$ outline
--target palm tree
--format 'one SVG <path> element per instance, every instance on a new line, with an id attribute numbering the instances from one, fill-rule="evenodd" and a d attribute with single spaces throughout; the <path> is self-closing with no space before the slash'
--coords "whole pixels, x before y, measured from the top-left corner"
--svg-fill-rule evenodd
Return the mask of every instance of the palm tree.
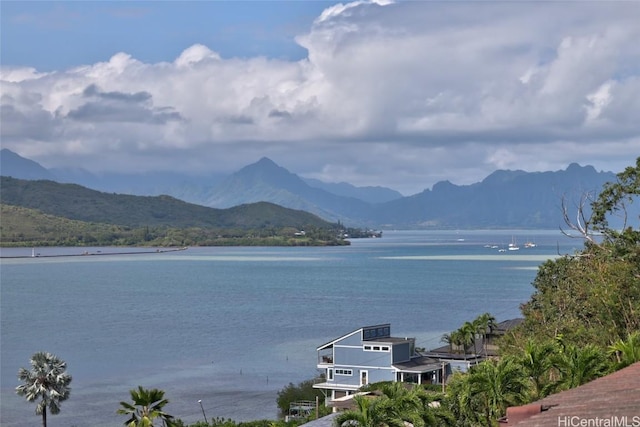
<path id="1" fill-rule="evenodd" d="M 145 389 L 141 386 L 136 389 L 130 390 L 131 399 L 133 400 L 133 404 L 125 402 L 120 402 L 122 408 L 117 411 L 118 414 L 128 415 L 129 419 L 123 424 L 128 427 L 154 427 L 153 421 L 158 418 L 166 427 L 172 427 L 174 418 L 163 411 L 163 407 L 170 402 L 164 398 L 164 391 L 157 389 Z"/>
<path id="2" fill-rule="evenodd" d="M 422 387 L 418 385 L 414 385 L 410 392 L 416 396 L 419 402 L 419 406 L 417 412 L 421 418 L 420 422 L 411 422 L 415 426 L 421 425 L 437 427 L 438 426 L 450 426 L 455 425 L 455 419 L 448 406 L 441 405 L 445 395 L 440 393 L 429 393 Z"/>
<path id="3" fill-rule="evenodd" d="M 486 425 L 491 426 L 493 422 L 506 414 L 507 407 L 521 404 L 525 402 L 527 397 L 527 380 L 523 374 L 521 367 L 511 358 L 506 357 L 499 360 L 488 360 L 470 369 L 469 376 L 470 390 L 472 395 L 479 397 Z"/>
<path id="4" fill-rule="evenodd" d="M 455 372 L 450 378 L 447 384 L 447 392 L 445 396 L 445 406 L 450 412 L 455 422 L 450 424 L 456 426 L 478 426 L 482 424 L 484 410 L 479 396 L 474 393 L 471 388 L 470 377 L 470 373 Z"/>
<path id="5" fill-rule="evenodd" d="M 469 349 L 473 347 L 473 352 L 475 355 L 475 342 L 476 328 L 472 323 L 467 321 L 456 331 L 459 333 L 460 343 L 463 347 L 465 359 Z"/>
<path id="6" fill-rule="evenodd" d="M 383 395 L 391 399 L 396 399 L 401 400 L 411 396 L 412 386 L 406 383 L 398 382 L 386 382 L 382 383 L 379 383 L 379 387 L 375 387 L 382 392 Z"/>
<path id="7" fill-rule="evenodd" d="M 30 362 L 32 369 L 28 370 L 24 368 L 20 368 L 18 372 L 18 378 L 24 383 L 16 387 L 16 394 L 23 396 L 30 402 L 41 399 L 36 407 L 36 415 L 42 415 L 43 427 L 47 427 L 47 407 L 52 414 L 58 414 L 60 411 L 60 403 L 68 398 L 70 394 L 70 389 L 69 385 L 72 379 L 71 375 L 66 372 L 66 362 L 51 353 L 45 352 L 36 352 L 31 358 Z"/>
<path id="8" fill-rule="evenodd" d="M 461 332 L 458 328 L 458 330 L 452 331 L 449 336 L 451 344 L 452 344 L 453 352 L 456 353 L 460 353 L 463 349 L 464 351 L 463 341 L 463 337 Z"/>
<path id="9" fill-rule="evenodd" d="M 386 414 L 391 418 L 400 418 L 407 425 L 411 425 L 415 427 L 453 425 L 453 416 L 447 409 L 440 406 L 440 401 L 443 396 L 439 394 L 429 393 L 421 386 L 417 384 L 410 384 L 398 382 L 385 382 L 383 383 L 374 384 L 372 389 L 378 390 L 382 393 L 382 397 L 385 401 L 381 407 L 389 406 L 389 412 Z"/>
<path id="10" fill-rule="evenodd" d="M 405 427 L 403 419 L 399 416 L 397 408 L 394 405 L 393 400 L 385 396 L 377 397 L 362 395 L 356 395 L 353 399 L 357 406 L 355 410 L 348 410 L 337 416 L 334 422 L 336 427 L 345 427 L 349 426 L 364 427 Z"/>
<path id="11" fill-rule="evenodd" d="M 394 414 L 406 422 L 416 427 L 420 427 L 424 424 L 423 413 L 425 408 L 423 402 L 423 388 L 415 384 L 411 385 L 400 382 L 392 382 L 390 383 L 383 383 L 380 389 L 385 397 L 392 401 L 392 406 L 394 409 Z"/>
<path id="12" fill-rule="evenodd" d="M 441 336 L 441 341 L 449 346 L 449 352 L 451 353 L 453 352 L 454 338 L 454 334 L 453 332 L 451 333 L 446 333 Z"/>
<path id="13" fill-rule="evenodd" d="M 530 338 L 524 345 L 523 354 L 517 359 L 531 383 L 531 400 L 534 401 L 546 396 L 550 389 L 552 383 L 551 378 L 551 372 L 553 368 L 553 357 L 555 350 L 555 346 L 551 343 L 538 343 Z"/>
<path id="14" fill-rule="evenodd" d="M 567 389 L 574 388 L 601 376 L 605 373 L 607 368 L 605 355 L 599 348 L 592 344 L 588 344 L 583 347 L 578 347 L 574 345 L 564 345 L 561 352 L 557 354 L 554 363 L 560 374 L 560 378 L 556 385 L 562 389 Z"/>
<path id="15" fill-rule="evenodd" d="M 487 345 L 486 341 L 487 333 L 492 331 L 492 329 L 496 327 L 495 318 L 489 313 L 483 313 L 475 319 L 472 323 L 476 329 L 476 333 L 482 337 L 483 349 L 486 356 L 487 352 Z"/>
<path id="16" fill-rule="evenodd" d="M 609 347 L 609 354 L 615 355 L 618 362 L 616 368 L 620 369 L 640 361 L 640 332 L 637 331 L 629 334 L 626 340 L 620 339 Z"/>

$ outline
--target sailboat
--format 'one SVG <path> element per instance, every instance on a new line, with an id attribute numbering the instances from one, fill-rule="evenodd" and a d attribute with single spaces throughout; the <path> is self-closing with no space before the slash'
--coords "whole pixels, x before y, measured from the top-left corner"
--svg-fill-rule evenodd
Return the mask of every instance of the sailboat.
<path id="1" fill-rule="evenodd" d="M 509 243 L 508 248 L 509 251 L 516 251 L 520 249 L 519 246 L 518 247 L 515 240 L 516 239 L 512 237 L 512 241 L 513 242 Z"/>

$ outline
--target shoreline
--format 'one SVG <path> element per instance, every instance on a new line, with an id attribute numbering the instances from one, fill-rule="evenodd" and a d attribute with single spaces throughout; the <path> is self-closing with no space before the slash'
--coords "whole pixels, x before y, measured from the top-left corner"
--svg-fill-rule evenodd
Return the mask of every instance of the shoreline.
<path id="1" fill-rule="evenodd" d="M 183 251 L 188 249 L 188 247 L 178 247 L 180 248 L 160 249 L 150 250 L 118 252 L 104 252 L 100 251 L 92 252 L 87 251 L 75 254 L 53 254 L 43 255 L 39 253 L 33 253 L 30 255 L 26 255 L 4 256 L 0 255 L 0 259 L 14 259 L 37 258 L 71 257 L 88 256 L 96 256 L 119 255 L 156 254 L 165 253 Z"/>

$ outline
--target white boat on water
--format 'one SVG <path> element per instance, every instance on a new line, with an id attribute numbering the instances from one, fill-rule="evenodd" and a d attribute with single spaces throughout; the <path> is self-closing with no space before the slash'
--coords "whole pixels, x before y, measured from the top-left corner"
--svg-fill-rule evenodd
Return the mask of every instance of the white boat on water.
<path id="1" fill-rule="evenodd" d="M 520 249 L 519 246 L 518 247 L 514 238 L 512 238 L 512 242 L 510 244 L 509 242 L 508 249 L 510 251 L 516 251 Z"/>

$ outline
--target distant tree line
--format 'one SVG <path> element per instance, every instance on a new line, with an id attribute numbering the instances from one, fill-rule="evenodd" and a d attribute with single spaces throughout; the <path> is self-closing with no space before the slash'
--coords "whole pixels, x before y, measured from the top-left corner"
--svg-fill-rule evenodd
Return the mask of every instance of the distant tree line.
<path id="1" fill-rule="evenodd" d="M 0 243 L 5 247 L 58 246 L 145 246 L 164 247 L 187 246 L 325 246 L 350 245 L 344 236 L 343 226 L 336 224 L 329 224 L 324 227 L 309 225 L 302 235 L 297 227 L 284 227 L 268 226 L 257 228 L 227 227 L 188 227 L 184 228 L 165 226 L 149 226 L 135 227 L 73 220 L 43 214 L 32 209 L 1 204 L 2 223 L 0 225 Z"/>

